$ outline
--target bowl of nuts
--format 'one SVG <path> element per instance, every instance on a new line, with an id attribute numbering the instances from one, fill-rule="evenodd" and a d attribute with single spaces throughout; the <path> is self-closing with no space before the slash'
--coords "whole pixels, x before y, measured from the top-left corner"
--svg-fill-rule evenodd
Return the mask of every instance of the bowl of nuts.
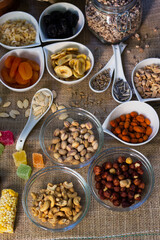
<path id="1" fill-rule="evenodd" d="M 139 101 L 143 102 L 156 101 L 160 101 L 160 58 L 148 58 L 138 63 L 135 67 L 132 72 L 132 84 L 134 88 L 135 93 Z"/>
<path id="2" fill-rule="evenodd" d="M 56 80 L 64 84 L 73 85 L 71 84 L 76 84 L 80 82 L 86 78 L 90 73 L 93 67 L 94 63 L 94 58 L 92 53 L 85 45 L 75 42 L 60 42 L 56 43 L 50 44 L 44 47 L 43 47 L 45 55 L 46 62 L 46 66 L 49 74 Z"/>
<path id="3" fill-rule="evenodd" d="M 39 30 L 38 23 L 36 19 L 30 14 L 25 12 L 17 11 L 12 11 L 1 16 L 0 21 L 0 45 L 5 48 L 10 50 L 13 49 L 35 47 L 40 45 Z"/>
<path id="4" fill-rule="evenodd" d="M 0 81 L 4 86 L 13 91 L 18 92 L 24 92 L 28 91 L 38 84 L 42 77 L 44 72 L 44 55 L 42 47 L 34 47 L 36 48 L 28 49 L 30 48 L 24 49 L 15 49 L 8 52 L 0 59 Z"/>
<path id="5" fill-rule="evenodd" d="M 159 130 L 159 118 L 156 112 L 153 107 L 146 103 L 138 101 L 128 101 L 130 102 L 123 103 L 116 107 L 107 117 L 102 126 L 104 132 L 108 134 L 124 144 L 132 146 L 139 146 L 145 144 L 149 142 L 155 137 Z"/>
<path id="6" fill-rule="evenodd" d="M 89 188 L 87 184 L 80 174 L 73 170 L 65 167 L 64 168 L 57 166 L 50 166 L 42 169 L 35 173 L 28 181 L 25 186 L 22 199 L 23 208 L 28 218 L 37 226 L 45 230 L 56 232 L 62 232 L 73 229 L 76 225 L 80 223 L 87 213 L 89 207 L 90 201 L 90 193 Z"/>
<path id="7" fill-rule="evenodd" d="M 148 159 L 142 154 L 134 149 L 129 148 L 125 147 L 117 147 L 113 148 L 107 149 L 100 154 L 96 160 L 92 162 L 89 168 L 88 175 L 88 182 L 92 193 L 95 199 L 103 206 L 110 210 L 117 211 L 128 211 L 133 210 L 141 206 L 149 197 L 152 191 L 154 184 L 154 173 L 151 165 Z"/>
<path id="8" fill-rule="evenodd" d="M 100 123 L 98 119 L 93 115 L 89 112 L 80 108 L 66 108 L 59 110 L 52 114 L 46 119 L 41 128 L 39 138 L 41 147 L 45 156 L 55 164 L 72 168 L 79 168 L 83 167 L 87 165 L 95 159 L 98 155 L 102 147 L 103 143 L 104 136 L 102 128 Z"/>

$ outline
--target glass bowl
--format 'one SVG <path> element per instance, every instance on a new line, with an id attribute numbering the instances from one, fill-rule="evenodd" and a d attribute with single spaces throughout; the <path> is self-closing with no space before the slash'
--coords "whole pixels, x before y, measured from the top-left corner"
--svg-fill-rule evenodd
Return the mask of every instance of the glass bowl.
<path id="1" fill-rule="evenodd" d="M 64 168 L 57 166 L 50 166 L 52 167 L 47 167 L 40 170 L 33 175 L 28 181 L 25 186 L 23 193 L 22 202 L 24 210 L 28 218 L 37 226 L 45 230 L 51 231 L 54 232 L 65 232 L 65 231 L 73 229 L 77 224 L 79 224 L 86 215 L 89 207 L 90 201 L 90 193 L 89 188 L 87 184 L 80 174 L 73 170 L 65 167 Z M 47 222 L 42 222 L 39 218 L 34 216 L 31 209 L 32 207 L 32 200 L 33 202 L 31 195 L 32 192 L 39 192 L 39 190 L 47 188 L 47 184 L 50 183 L 55 184 L 62 183 L 65 181 L 69 182 L 68 183 L 72 182 L 75 190 L 77 193 L 81 198 L 80 205 L 81 203 L 82 209 L 82 213 L 79 218 L 75 222 L 71 221 L 70 224 L 66 225 L 58 225 L 54 227 L 49 223 Z"/>
<path id="2" fill-rule="evenodd" d="M 123 212 L 124 211 L 128 211 L 133 210 L 141 206 L 149 197 L 152 191 L 154 184 L 154 173 L 151 165 L 148 159 L 142 154 L 136 150 L 130 148 L 124 147 L 117 147 L 113 148 L 107 149 L 100 154 L 96 160 L 92 162 L 89 168 L 88 173 L 88 183 L 89 185 L 94 198 L 98 201 L 101 205 L 110 210 Z M 97 165 L 101 167 L 103 163 L 108 162 L 115 162 L 118 158 L 120 156 L 125 156 L 126 158 L 129 157 L 134 161 L 132 162 L 138 162 L 142 164 L 142 168 L 144 172 L 143 177 L 142 176 L 144 184 L 145 182 L 145 187 L 142 191 L 141 200 L 139 201 L 135 201 L 131 206 L 123 208 L 122 205 L 118 206 L 114 206 L 112 202 L 109 200 L 105 199 L 101 199 L 95 186 L 96 181 L 95 180 L 94 167 Z M 111 191 L 113 192 L 113 188 Z"/>
<path id="3" fill-rule="evenodd" d="M 104 137 L 104 135 L 101 124 L 97 118 L 94 115 L 87 111 L 83 109 L 79 108 L 65 108 L 60 110 L 59 110 L 52 114 L 46 119 L 41 128 L 40 133 L 39 139 L 41 147 L 45 156 L 55 164 L 72 168 L 80 168 L 85 166 L 92 162 L 95 158 L 96 159 L 103 145 Z M 89 122 L 91 123 L 93 127 L 92 130 L 97 141 L 98 142 L 98 146 L 96 150 L 91 154 L 90 158 L 87 158 L 87 160 L 82 162 L 82 160 L 77 164 L 72 161 L 70 162 L 56 160 L 54 152 L 50 147 L 51 146 L 52 146 L 53 137 L 53 133 L 57 128 L 59 129 L 63 129 L 64 127 L 64 121 L 66 121 L 67 120 L 71 122 L 74 120 L 78 122 L 79 124 L 83 124 Z M 66 140 L 67 144 L 67 145 L 71 145 L 73 143 L 68 143 L 69 139 Z M 80 153 L 76 147 L 77 154 L 78 153 L 81 157 Z M 75 148 L 71 148 L 71 150 L 75 150 Z M 69 152 L 67 148 L 67 153 Z M 84 143 L 80 143 L 80 145 L 82 144 Z M 80 140 L 75 140 L 78 141 Z"/>

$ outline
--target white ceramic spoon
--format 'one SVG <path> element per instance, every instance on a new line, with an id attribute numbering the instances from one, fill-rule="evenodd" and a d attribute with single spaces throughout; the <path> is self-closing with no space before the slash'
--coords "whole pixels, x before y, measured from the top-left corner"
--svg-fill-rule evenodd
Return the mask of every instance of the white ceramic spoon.
<path id="1" fill-rule="evenodd" d="M 101 93 L 107 90 L 110 85 L 112 80 L 112 76 L 115 69 L 115 59 L 114 55 L 113 55 L 104 67 L 94 75 L 93 76 L 90 80 L 89 82 L 89 86 L 93 92 L 100 93 Z M 102 90 L 97 90 L 92 87 L 92 82 L 95 78 L 96 77 L 101 73 L 106 70 L 108 69 L 109 70 L 110 68 L 110 80 L 107 86 Z M 119 48 L 120 46 L 120 52 L 122 53 L 127 45 L 123 43 L 120 43 Z"/>
<path id="2" fill-rule="evenodd" d="M 112 45 L 114 53 L 115 59 L 115 70 L 113 83 L 112 88 L 112 95 L 115 101 L 116 101 L 119 103 L 123 103 L 131 100 L 132 96 L 132 92 L 131 88 L 126 79 L 124 73 L 122 64 L 120 48 L 118 44 L 116 45 Z"/>
<path id="3" fill-rule="evenodd" d="M 51 106 L 53 101 L 53 94 L 49 89 L 45 88 L 38 90 L 35 94 L 32 99 L 30 111 L 30 115 L 26 124 L 19 137 L 17 141 L 16 148 L 17 151 L 22 150 L 26 139 L 29 134 L 33 128 L 40 120 L 43 116 L 47 113 Z M 32 107 L 34 96 L 38 93 L 43 91 L 45 91 L 49 93 L 51 97 L 51 101 L 48 107 L 45 112 L 41 115 L 40 116 L 38 119 L 36 119 L 34 114 L 33 113 L 33 109 Z"/>

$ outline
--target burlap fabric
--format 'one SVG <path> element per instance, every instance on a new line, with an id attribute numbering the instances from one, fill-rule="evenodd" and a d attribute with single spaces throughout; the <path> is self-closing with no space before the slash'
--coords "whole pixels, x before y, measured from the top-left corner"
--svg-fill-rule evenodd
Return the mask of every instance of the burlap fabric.
<path id="1" fill-rule="evenodd" d="M 90 207 L 86 216 L 80 224 L 72 230 L 64 233 L 55 233 L 47 232 L 35 226 L 27 217 L 24 213 L 21 202 L 23 189 L 26 182 L 16 176 L 16 169 L 12 158 L 12 154 L 15 150 L 15 144 L 11 146 L 7 146 L 3 154 L 0 158 L 0 190 L 7 188 L 11 188 L 15 190 L 19 193 L 19 200 L 14 234 L 0 234 L 0 240 L 25 240 L 73 239 L 77 240 L 84 239 L 126 239 L 141 240 L 160 239 L 160 189 L 159 185 L 160 177 L 160 163 L 159 159 L 160 151 L 160 132 L 156 137 L 149 143 L 140 147 L 135 148 L 142 153 L 150 160 L 155 172 L 155 183 L 153 191 L 148 200 L 139 208 L 133 211 L 121 213 L 107 210 L 97 203 L 92 196 Z M 43 77 L 39 84 L 29 92 L 23 93 L 16 93 L 9 90 L 2 85 L 0 87 L 0 96 L 5 101 L 11 101 L 12 103 L 9 109 L 17 109 L 16 104 L 17 100 L 32 99 L 33 94 L 40 88 L 45 87 L 56 90 L 58 96 L 56 101 L 60 104 L 71 105 L 76 105 L 84 108 L 95 114 L 102 123 L 112 109 L 118 105 L 111 97 L 111 86 L 107 91 L 102 94 L 95 94 L 89 88 L 88 84 L 89 78 L 99 69 L 101 64 L 105 64 L 110 58 L 112 54 L 112 47 L 104 45 L 90 33 L 86 25 L 81 34 L 73 41 L 81 42 L 90 48 L 94 55 L 95 59 L 95 66 L 90 76 L 79 84 L 71 87 L 62 85 L 50 77 L 46 69 Z M 145 34 L 148 34 L 148 39 L 141 42 L 142 46 L 146 44 L 151 45 L 143 53 L 139 53 L 135 46 L 139 43 L 133 37 L 127 41 L 128 46 L 123 54 L 123 64 L 126 77 L 130 82 L 132 70 L 135 64 L 136 60 L 142 60 L 149 57 L 160 57 L 159 42 L 160 30 L 159 26 L 160 18 L 160 1 L 150 1 L 144 0 L 143 21 L 139 32 L 143 39 Z M 51 112 L 51 110 L 36 126 L 30 134 L 26 142 L 25 147 L 27 154 L 29 164 L 32 166 L 31 154 L 34 152 L 42 152 L 39 143 L 39 131 L 43 122 Z M 16 141 L 27 120 L 24 116 L 24 110 L 20 110 L 21 114 L 15 120 L 10 118 L 4 119 L 0 118 L 0 129 L 13 131 Z M 39 2 L 35 0 L 20 1 L 19 10 L 26 11 L 32 14 L 38 20 L 41 13 L 49 4 L 44 2 Z M 105 133 L 104 145 L 103 149 L 123 145 Z M 73 1 L 67 1 L 73 3 L 84 11 L 85 1 Z M 84 168 L 77 171 L 86 179 L 87 175 L 88 167 Z M 159 102 L 153 104 L 158 114 L 160 115 Z M 79 92 L 84 92 L 86 97 L 80 102 Z M 2 56 L 8 51 L 0 47 L 0 55 Z M 45 159 L 45 165 L 49 167 L 52 163 Z M 127 54 L 127 49 L 131 51 Z M 1 112 L 3 107 L 0 107 Z"/>

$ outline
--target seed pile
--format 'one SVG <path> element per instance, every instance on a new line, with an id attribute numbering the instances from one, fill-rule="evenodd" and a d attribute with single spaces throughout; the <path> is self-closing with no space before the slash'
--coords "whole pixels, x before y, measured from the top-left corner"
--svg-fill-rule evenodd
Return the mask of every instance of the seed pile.
<path id="1" fill-rule="evenodd" d="M 123 79 L 117 78 L 119 79 L 116 79 L 114 86 L 113 93 L 116 99 L 119 101 L 123 102 L 128 100 L 130 96 L 130 91 L 131 91 L 129 87 L 128 86 L 127 82 L 124 82 Z"/>
<path id="2" fill-rule="evenodd" d="M 103 71 L 96 76 L 93 80 L 91 84 L 91 86 L 94 88 L 92 89 L 99 90 L 105 90 L 103 89 L 107 88 L 108 85 L 111 79 L 110 73 L 110 69 L 107 69 Z"/>

